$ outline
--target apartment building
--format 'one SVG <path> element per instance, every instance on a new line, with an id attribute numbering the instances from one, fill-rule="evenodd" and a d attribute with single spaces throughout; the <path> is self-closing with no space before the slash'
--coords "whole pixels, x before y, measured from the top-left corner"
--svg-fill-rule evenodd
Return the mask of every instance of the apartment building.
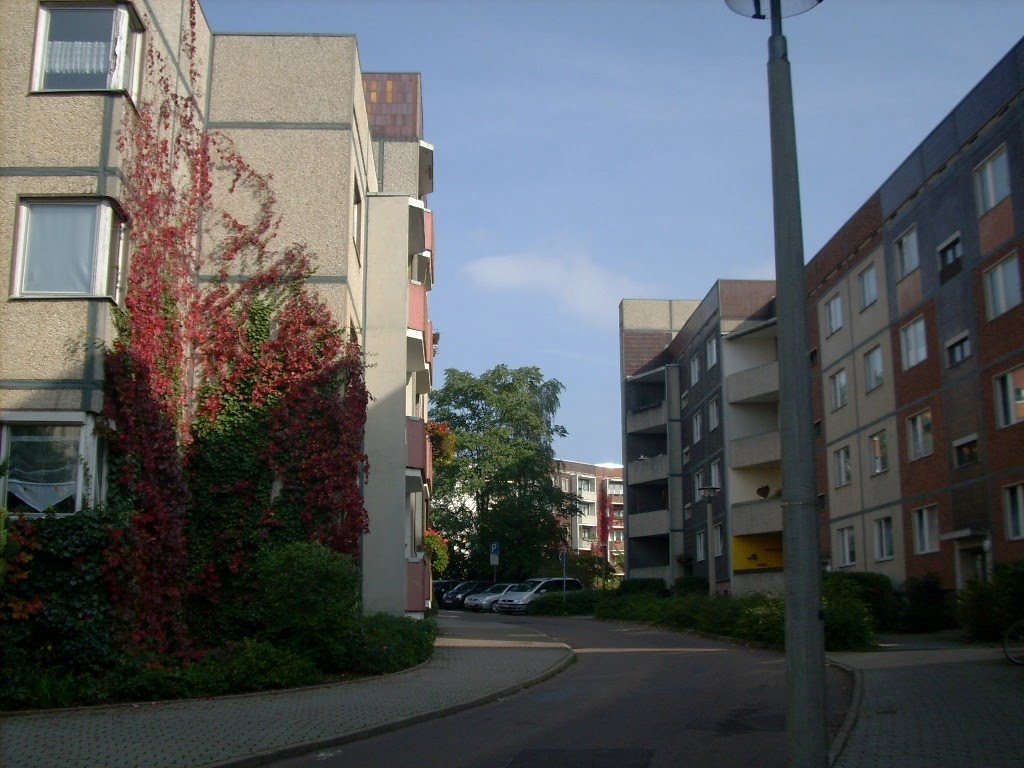
<path id="1" fill-rule="evenodd" d="M 778 379 L 773 282 L 721 280 L 699 301 L 624 300 L 620 305 L 620 329 L 627 550 L 627 576 L 662 578 L 669 584 L 681 576 L 707 578 L 719 592 L 762 591 L 781 587 L 782 557 L 778 410 Z"/>
<path id="2" fill-rule="evenodd" d="M 431 477 L 425 428 L 436 340 L 425 298 L 433 283 L 433 219 L 425 199 L 432 189 L 433 148 L 423 140 L 420 80 L 416 74 L 364 75 L 353 35 L 221 35 L 210 32 L 200 10 L 195 31 L 205 125 L 230 137 L 251 166 L 272 177 L 282 221 L 279 240 L 304 243 L 318 256 L 310 283 L 328 304 L 338 324 L 360 340 L 368 365 L 367 383 L 372 399 L 366 426 L 366 450 L 374 473 L 364 489 L 370 529 L 363 543 L 363 598 L 367 610 L 420 616 L 430 602 L 430 571 L 420 549 Z M 155 46 L 177 78 L 174 88 L 188 90 L 187 65 L 179 56 L 183 29 L 188 28 L 187 5 L 177 0 L 148 0 L 142 5 L 112 0 L 94 2 L 11 0 L 2 5 L 0 36 L 5 62 L 0 78 L 0 237 L 13 257 L 0 262 L 0 278 L 9 291 L 0 311 L 0 456 L 10 459 L 24 441 L 44 441 L 64 455 L 62 467 L 50 467 L 46 485 L 5 480 L 2 501 L 11 509 L 73 513 L 104 497 L 104 446 L 94 427 L 103 406 L 102 346 L 114 338 L 112 310 L 124 304 L 124 278 L 132 257 L 131 229 L 119 201 L 125 168 L 116 143 L 124 112 L 154 92 L 143 68 L 146 46 Z"/>
<path id="3" fill-rule="evenodd" d="M 625 526 L 623 506 L 623 466 L 615 464 L 592 464 L 559 459 L 556 480 L 561 490 L 578 495 L 580 499 L 580 514 L 565 521 L 569 529 L 570 550 L 577 553 L 601 553 L 601 543 L 605 544 L 604 556 L 610 564 L 625 556 Z M 607 539 L 604 543 L 600 538 L 600 521 L 602 497 L 608 501 Z"/>
<path id="4" fill-rule="evenodd" d="M 807 266 L 810 324 L 820 378 L 815 400 L 821 427 L 819 483 L 827 513 L 831 568 L 883 572 L 897 581 L 936 573 L 946 589 L 962 588 L 969 580 L 986 578 L 995 563 L 1024 559 L 1024 321 L 1020 251 L 1024 238 L 1024 208 L 1016 198 L 1024 188 L 1024 144 L 1021 137 L 1024 41 L 1018 43 L 919 145 Z"/>

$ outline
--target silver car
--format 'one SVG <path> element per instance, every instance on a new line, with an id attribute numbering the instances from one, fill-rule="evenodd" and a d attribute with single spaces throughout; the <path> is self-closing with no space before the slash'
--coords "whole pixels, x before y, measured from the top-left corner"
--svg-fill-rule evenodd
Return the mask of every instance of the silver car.
<path id="1" fill-rule="evenodd" d="M 472 594 L 465 599 L 464 608 L 468 610 L 477 611 L 491 612 L 496 610 L 496 601 L 515 583 L 496 583 L 484 591 Z"/>
<path id="2" fill-rule="evenodd" d="M 581 582 L 574 578 L 534 578 L 512 586 L 503 595 L 498 597 L 496 611 L 500 613 L 525 613 L 528 604 L 542 595 L 565 591 L 578 591 L 583 589 Z"/>

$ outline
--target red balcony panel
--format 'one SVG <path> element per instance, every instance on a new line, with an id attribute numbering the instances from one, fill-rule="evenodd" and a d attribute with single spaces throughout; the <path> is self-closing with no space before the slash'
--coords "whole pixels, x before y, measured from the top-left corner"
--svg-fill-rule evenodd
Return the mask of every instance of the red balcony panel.
<path id="1" fill-rule="evenodd" d="M 408 328 L 425 333 L 429 324 L 428 315 L 427 292 L 423 284 L 409 283 L 409 301 Z"/>
<path id="2" fill-rule="evenodd" d="M 427 468 L 428 455 L 426 429 L 425 422 L 419 419 L 406 418 L 407 434 L 406 433 L 408 453 L 407 467 L 423 470 Z"/>
<path id="3" fill-rule="evenodd" d="M 424 211 L 424 234 L 425 250 L 429 250 L 433 256 L 434 250 L 434 235 L 433 214 L 431 210 L 428 209 Z"/>
<path id="4" fill-rule="evenodd" d="M 407 598 L 406 611 L 416 613 L 422 612 L 426 606 L 426 601 L 431 600 L 431 570 L 429 560 L 425 557 L 421 560 L 407 560 Z"/>

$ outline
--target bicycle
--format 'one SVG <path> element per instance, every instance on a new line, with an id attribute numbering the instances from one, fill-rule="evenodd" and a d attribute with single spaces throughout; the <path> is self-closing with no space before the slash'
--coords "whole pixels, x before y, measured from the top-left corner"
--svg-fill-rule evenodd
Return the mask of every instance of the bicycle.
<path id="1" fill-rule="evenodd" d="M 1015 664 L 1024 665 L 1024 619 L 1020 619 L 1011 623 L 1004 634 L 1003 643 L 1003 649 L 1007 659 Z"/>

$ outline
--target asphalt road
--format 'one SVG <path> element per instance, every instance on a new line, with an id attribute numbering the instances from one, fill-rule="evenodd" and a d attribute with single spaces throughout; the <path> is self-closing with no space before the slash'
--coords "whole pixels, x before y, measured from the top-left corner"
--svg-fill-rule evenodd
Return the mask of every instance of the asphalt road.
<path id="1" fill-rule="evenodd" d="M 640 626 L 575 618 L 502 617 L 530 631 L 541 632 L 573 647 L 577 662 L 552 679 L 507 698 L 474 709 L 299 758 L 273 764 L 282 768 L 380 768 L 404 765 L 419 768 L 723 768 L 729 766 L 780 768 L 785 765 L 784 700 L 784 666 L 782 654 Z M 837 732 L 850 701 L 853 683 L 847 673 L 829 668 L 828 679 L 830 732 Z M 462 621 L 479 620 L 476 616 L 462 613 Z"/>

